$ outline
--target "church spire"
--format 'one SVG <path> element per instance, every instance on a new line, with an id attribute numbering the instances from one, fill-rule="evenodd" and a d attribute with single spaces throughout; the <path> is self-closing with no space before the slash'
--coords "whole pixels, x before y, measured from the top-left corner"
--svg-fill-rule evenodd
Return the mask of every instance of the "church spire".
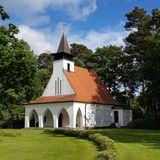
<path id="1" fill-rule="evenodd" d="M 61 52 L 65 53 L 69 53 L 70 55 L 70 50 L 67 40 L 66 36 L 64 34 L 64 32 L 63 32 L 60 43 L 58 49 L 57 53 L 61 53 Z"/>
<path id="2" fill-rule="evenodd" d="M 67 59 L 72 61 L 74 56 L 70 51 L 69 45 L 68 44 L 67 39 L 64 33 L 65 32 L 63 32 L 60 42 L 57 52 L 58 53 L 53 53 L 52 55 L 54 56 L 54 60 Z"/>

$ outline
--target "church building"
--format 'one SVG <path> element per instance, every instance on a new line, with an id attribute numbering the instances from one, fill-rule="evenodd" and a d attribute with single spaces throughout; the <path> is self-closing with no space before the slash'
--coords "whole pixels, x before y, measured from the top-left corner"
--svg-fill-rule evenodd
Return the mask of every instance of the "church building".
<path id="1" fill-rule="evenodd" d="M 67 41 L 66 37 L 63 33 L 57 53 L 51 54 L 54 56 L 53 67 L 53 72 L 47 85 L 41 97 L 38 98 L 25 105 L 25 128 L 33 127 L 46 128 L 57 128 L 61 127 L 74 128 L 82 128 L 99 127 L 110 126 L 113 122 L 118 126 L 126 126 L 132 119 L 132 112 L 131 110 L 120 107 L 116 101 L 109 92 L 101 80 L 96 73 L 87 69 L 75 66 L 73 61 L 74 55 L 71 54 Z"/>

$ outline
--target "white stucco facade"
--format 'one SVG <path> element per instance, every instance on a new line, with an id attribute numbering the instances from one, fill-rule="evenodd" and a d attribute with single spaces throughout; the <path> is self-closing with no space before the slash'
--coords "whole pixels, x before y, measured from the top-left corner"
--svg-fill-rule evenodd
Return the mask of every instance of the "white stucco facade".
<path id="1" fill-rule="evenodd" d="M 54 61 L 53 66 L 53 72 L 49 81 L 42 95 L 43 96 L 55 96 L 60 95 L 75 94 L 74 90 L 73 89 L 67 79 L 64 73 L 64 71 L 67 71 L 67 65 L 70 64 L 70 72 L 74 72 L 74 62 L 68 60 L 62 59 L 63 60 Z"/>
<path id="2" fill-rule="evenodd" d="M 35 126 L 40 128 L 49 127 L 57 128 L 60 127 L 79 128 L 83 128 L 102 127 L 109 126 L 113 123 L 115 123 L 114 120 L 114 111 L 118 111 L 119 117 L 118 127 L 119 126 L 127 126 L 128 122 L 132 121 L 132 114 L 131 110 L 123 109 L 112 109 L 112 106 L 110 105 L 90 104 L 88 103 L 70 102 L 67 102 L 63 103 L 56 103 L 42 104 L 26 105 L 25 108 L 25 128 L 27 128 L 31 127 L 30 124 L 30 118 L 33 111 L 37 113 L 38 117 L 38 126 Z M 48 119 L 47 124 L 44 122 L 46 114 L 49 111 L 51 113 L 50 117 Z M 60 115 L 62 113 L 64 118 L 62 121 L 62 126 L 60 126 L 59 121 Z M 50 119 L 53 118 L 52 120 Z"/>
<path id="3" fill-rule="evenodd" d="M 48 110 L 52 113 L 53 121 L 53 126 L 54 128 L 58 128 L 58 119 L 61 112 L 61 111 L 65 110 L 67 113 L 69 117 L 69 123 L 70 121 L 69 125 L 68 125 L 64 127 L 69 127 L 73 128 L 73 121 L 72 123 L 73 115 L 73 103 L 71 102 L 67 102 L 69 103 L 61 103 L 45 104 L 39 104 L 29 105 L 25 105 L 25 128 L 26 128 L 30 127 L 29 120 L 30 122 L 30 117 L 33 110 L 36 111 L 36 112 L 38 116 L 38 120 L 39 124 L 38 127 L 43 128 L 44 126 L 44 117 L 47 110 Z"/>
<path id="4" fill-rule="evenodd" d="M 63 111 L 67 112 L 63 115 L 65 117 L 67 114 L 69 121 L 68 125 L 63 122 L 64 123 L 63 127 L 75 128 L 96 127 L 109 126 L 112 122 L 112 117 L 111 113 L 112 111 L 111 106 L 106 105 L 92 104 L 83 103 L 75 102 L 67 102 L 63 103 L 56 103 L 44 104 L 26 105 L 25 108 L 25 128 L 27 128 L 31 127 L 30 124 L 30 118 L 32 114 L 33 110 L 38 116 L 38 126 L 35 126 L 41 128 L 48 127 L 58 128 L 59 127 L 58 120 L 60 115 Z M 49 124 L 44 123 L 45 117 L 46 116 L 47 117 L 46 113 L 48 113 L 48 111 L 53 115 L 48 114 L 49 116 L 47 123 Z M 50 118 L 52 117 L 53 119 Z"/>
<path id="5" fill-rule="evenodd" d="M 112 121 L 116 123 L 117 127 L 120 126 L 118 127 L 123 126 L 127 126 L 130 121 L 131 123 L 132 119 L 132 110 L 123 108 L 114 108 L 116 109 L 112 109 L 112 113 L 113 117 L 112 115 Z M 118 112 L 118 122 L 115 122 L 114 115 L 115 112 Z"/>

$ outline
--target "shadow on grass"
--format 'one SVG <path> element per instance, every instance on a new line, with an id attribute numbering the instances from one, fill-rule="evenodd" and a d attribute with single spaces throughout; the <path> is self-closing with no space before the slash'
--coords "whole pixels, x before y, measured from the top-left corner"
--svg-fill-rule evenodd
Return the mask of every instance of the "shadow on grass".
<path id="1" fill-rule="evenodd" d="M 92 130 L 101 134 L 107 136 L 112 139 L 116 142 L 125 143 L 140 143 L 149 147 L 156 149 L 160 149 L 160 131 L 149 130 L 145 130 L 129 129 L 95 129 L 97 130 Z"/>
<path id="2" fill-rule="evenodd" d="M 49 129 L 50 130 L 44 129 L 46 130 L 42 130 L 44 131 L 40 134 L 45 134 L 51 137 L 61 138 L 65 138 L 65 137 L 69 138 L 73 139 L 71 138 L 78 139 L 89 141 L 89 140 L 83 138 L 70 136 L 67 136 L 63 134 L 56 134 L 52 131 L 54 131 L 54 128 L 53 130 Z M 97 151 L 101 151 L 100 147 L 96 145 L 92 142 L 96 148 Z M 90 140 L 90 142 L 91 142 L 91 141 Z"/>
<path id="3" fill-rule="evenodd" d="M 60 134 L 56 134 L 52 131 L 55 131 L 51 129 L 47 130 L 49 129 L 44 129 L 41 134 L 44 134 L 50 137 L 58 137 L 56 138 L 60 137 L 58 138 L 66 137 L 67 137 L 67 136 Z"/>

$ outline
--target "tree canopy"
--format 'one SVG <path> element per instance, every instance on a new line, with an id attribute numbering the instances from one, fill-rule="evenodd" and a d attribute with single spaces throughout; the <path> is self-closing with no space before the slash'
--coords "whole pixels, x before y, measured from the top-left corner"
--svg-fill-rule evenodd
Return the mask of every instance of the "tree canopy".
<path id="1" fill-rule="evenodd" d="M 139 84 L 140 90 L 140 95 L 138 99 L 140 104 L 144 109 L 146 116 L 151 117 L 149 116 L 157 118 L 160 114 L 160 66 L 159 62 L 160 58 L 160 10 L 156 9 L 153 9 L 151 15 L 148 15 L 146 11 L 142 8 L 135 7 L 135 9 L 131 12 L 127 14 L 126 13 L 127 21 L 125 27 L 128 30 L 132 31 L 125 40 L 126 44 L 125 53 L 126 51 L 127 56 L 131 58 L 132 60 L 132 65 L 136 71 L 131 74 L 135 76 L 134 81 Z M 154 117 L 153 115 L 154 112 Z"/>
<path id="2" fill-rule="evenodd" d="M 31 100 L 35 92 L 35 88 L 31 86 L 33 86 L 33 84 L 37 70 L 37 66 L 36 59 L 28 44 L 24 41 L 22 40 L 18 40 L 15 36 L 19 31 L 17 27 L 13 24 L 9 23 L 7 27 L 2 25 L 0 27 L 0 78 L 0 111 L 1 109 L 0 116 L 0 121 L 5 119 L 7 120 L 14 117 L 18 117 L 23 112 L 16 112 L 16 110 L 20 110 L 17 106 L 23 102 Z M 9 19 L 9 15 L 5 12 L 2 6 L 0 4 L 0 10 L 1 20 Z"/>

